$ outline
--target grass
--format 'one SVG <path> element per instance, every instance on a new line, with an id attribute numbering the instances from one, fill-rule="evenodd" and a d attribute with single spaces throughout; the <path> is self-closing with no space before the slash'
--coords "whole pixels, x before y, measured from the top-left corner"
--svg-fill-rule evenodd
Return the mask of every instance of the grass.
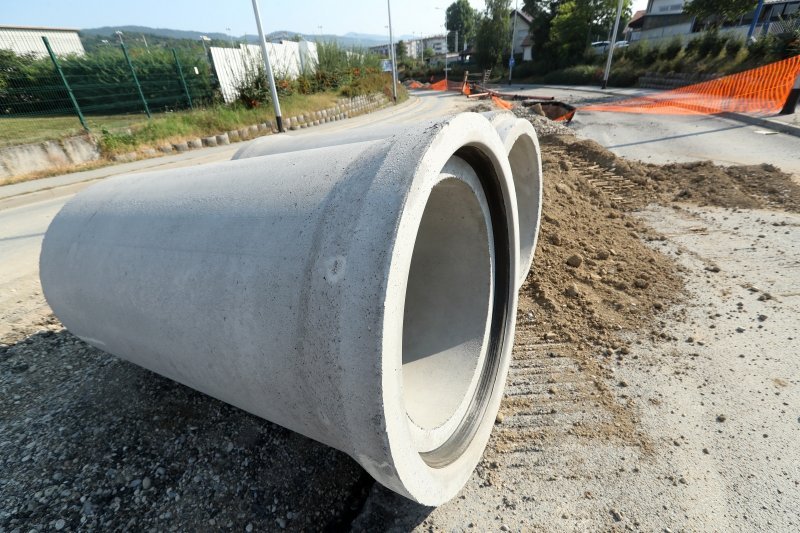
<path id="1" fill-rule="evenodd" d="M 123 131 L 103 130 L 98 140 L 102 151 L 106 155 L 113 155 L 137 150 L 144 147 L 153 147 L 158 144 L 211 135 L 238 128 L 271 120 L 275 117 L 272 107 L 268 106 L 249 109 L 239 105 L 225 106 L 221 105 L 202 109 L 164 114 L 155 117 L 149 121 L 145 119 Z M 333 106 L 339 97 L 334 91 L 307 95 L 294 94 L 280 99 L 282 115 L 288 117 L 303 113 L 325 109 Z"/>
<path id="2" fill-rule="evenodd" d="M 132 150 L 156 142 L 214 134 L 274 119 L 274 113 L 271 106 L 249 109 L 239 106 L 221 106 L 159 114 L 148 120 L 145 114 L 130 114 L 95 116 L 86 116 L 92 134 L 100 139 L 101 148 L 109 155 Z M 0 147 L 61 139 L 85 133 L 77 116 L 63 116 L 22 118 L 0 118 Z M 291 95 L 281 99 L 282 114 L 286 117 L 331 107 L 339 97 L 334 91 L 308 95 Z"/>

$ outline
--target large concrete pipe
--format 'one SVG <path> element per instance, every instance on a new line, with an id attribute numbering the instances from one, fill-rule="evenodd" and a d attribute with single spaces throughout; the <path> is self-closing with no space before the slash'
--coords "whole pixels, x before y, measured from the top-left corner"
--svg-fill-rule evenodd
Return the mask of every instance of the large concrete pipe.
<path id="1" fill-rule="evenodd" d="M 453 497 L 468 479 L 486 446 L 500 402 L 513 343 L 517 298 L 518 244 L 515 190 L 505 149 L 493 126 L 481 115 L 469 113 L 418 125 L 413 132 L 386 139 L 108 179 L 81 192 L 60 211 L 45 234 L 40 265 L 44 293 L 54 312 L 73 333 L 94 346 L 348 453 L 384 486 L 426 505 L 438 505 Z"/>
<path id="2" fill-rule="evenodd" d="M 517 196 L 517 203 L 520 225 L 520 265 L 518 287 L 524 282 L 531 267 L 539 231 L 542 199 L 542 166 L 540 149 L 537 134 L 529 121 L 516 118 L 511 112 L 489 112 L 483 114 L 494 126 L 505 146 L 510 163 Z M 240 159 L 308 149 L 388 138 L 399 133 L 397 126 L 379 123 L 334 133 L 317 132 L 305 135 L 287 135 L 264 137 L 245 145 L 234 154 L 233 159 Z"/>

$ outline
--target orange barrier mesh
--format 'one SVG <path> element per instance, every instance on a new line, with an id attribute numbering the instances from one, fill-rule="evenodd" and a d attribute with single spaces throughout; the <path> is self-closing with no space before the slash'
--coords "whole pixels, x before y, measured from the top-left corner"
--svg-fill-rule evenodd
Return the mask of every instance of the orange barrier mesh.
<path id="1" fill-rule="evenodd" d="M 784 104 L 800 71 L 800 55 L 791 58 L 740 73 L 701 83 L 653 95 L 628 99 L 611 103 L 586 106 L 581 110 L 590 111 L 604 111 L 628 113 L 675 115 L 700 114 L 716 114 L 728 112 L 756 114 L 773 114 L 779 112 Z"/>
<path id="2" fill-rule="evenodd" d="M 430 89 L 433 90 L 442 91 L 446 91 L 448 88 L 448 84 L 447 80 L 441 80 L 438 82 L 434 83 L 430 85 Z"/>
<path id="3" fill-rule="evenodd" d="M 492 100 L 497 106 L 502 108 L 508 110 L 512 109 L 513 106 L 512 103 L 495 96 L 492 96 Z"/>
<path id="4" fill-rule="evenodd" d="M 420 82 L 416 81 L 412 81 L 409 85 L 409 88 L 412 89 L 419 89 L 423 87 L 423 86 Z"/>
<path id="5" fill-rule="evenodd" d="M 461 92 L 462 94 L 468 96 L 471 94 L 472 94 L 471 91 L 470 87 L 468 83 L 464 83 L 462 87 Z"/>

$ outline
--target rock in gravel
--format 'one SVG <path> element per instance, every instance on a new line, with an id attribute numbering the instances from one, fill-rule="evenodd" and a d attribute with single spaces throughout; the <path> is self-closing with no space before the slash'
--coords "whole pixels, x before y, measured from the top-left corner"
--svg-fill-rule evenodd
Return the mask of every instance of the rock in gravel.
<path id="1" fill-rule="evenodd" d="M 66 523 L 64 519 L 58 519 L 54 524 L 54 529 L 58 531 L 62 530 L 65 527 Z"/>
<path id="2" fill-rule="evenodd" d="M 716 418 L 716 421 L 720 423 L 725 422 L 727 419 L 726 415 L 722 414 L 718 414 Z"/>
<path id="3" fill-rule="evenodd" d="M 555 186 L 556 190 L 560 193 L 568 196 L 572 194 L 572 192 L 570 188 L 565 184 L 561 183 L 557 183 Z"/>
<path id="4" fill-rule="evenodd" d="M 580 267 L 583 262 L 583 258 L 579 255 L 577 254 L 573 254 L 567 259 L 566 264 L 571 267 L 576 268 Z"/>
<path id="5" fill-rule="evenodd" d="M 571 298 L 575 298 L 579 295 L 579 291 L 577 285 L 573 283 L 568 286 L 565 290 L 565 295 Z"/>
<path id="6" fill-rule="evenodd" d="M 596 257 L 600 260 L 605 260 L 609 259 L 610 255 L 609 251 L 604 250 L 600 250 L 599 252 L 598 250 Z"/>
<path id="7" fill-rule="evenodd" d="M 147 490 L 151 487 L 151 481 L 149 477 L 145 477 L 142 481 L 142 489 Z"/>
<path id="8" fill-rule="evenodd" d="M 643 279 L 636 279 L 634 282 L 634 286 L 637 288 L 641 289 L 645 289 L 649 287 L 649 282 Z"/>

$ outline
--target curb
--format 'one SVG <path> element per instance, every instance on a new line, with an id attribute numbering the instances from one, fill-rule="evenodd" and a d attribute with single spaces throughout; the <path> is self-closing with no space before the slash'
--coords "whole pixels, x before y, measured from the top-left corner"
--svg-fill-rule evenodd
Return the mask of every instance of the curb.
<path id="1" fill-rule="evenodd" d="M 758 126 L 790 135 L 796 137 L 800 137 L 800 126 L 796 126 L 791 124 L 776 121 L 758 117 L 754 117 L 737 113 L 720 113 L 719 116 L 732 120 L 745 123 L 751 125 Z"/>

